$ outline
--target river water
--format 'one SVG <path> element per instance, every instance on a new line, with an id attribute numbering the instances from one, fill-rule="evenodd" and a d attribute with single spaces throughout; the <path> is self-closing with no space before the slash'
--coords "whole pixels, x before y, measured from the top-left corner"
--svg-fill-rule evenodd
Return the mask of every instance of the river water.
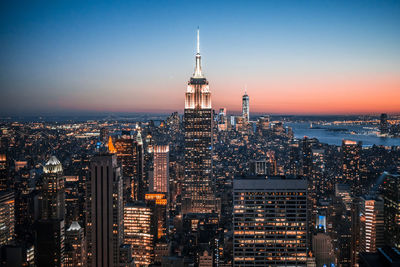
<path id="1" fill-rule="evenodd" d="M 298 122 L 294 123 L 285 123 L 285 126 L 289 126 L 292 127 L 295 137 L 300 139 L 306 136 L 312 138 L 317 138 L 320 142 L 340 146 L 343 139 L 350 140 L 358 141 L 362 141 L 363 146 L 381 145 L 386 146 L 400 146 L 400 138 L 380 137 L 376 135 L 376 130 L 370 129 L 374 127 L 371 125 L 346 125 L 336 126 L 332 125 L 328 126 L 313 125 L 313 128 L 310 128 L 310 123 L 303 123 Z M 341 131 L 336 131 L 332 129 L 340 130 L 338 129 L 348 129 Z"/>

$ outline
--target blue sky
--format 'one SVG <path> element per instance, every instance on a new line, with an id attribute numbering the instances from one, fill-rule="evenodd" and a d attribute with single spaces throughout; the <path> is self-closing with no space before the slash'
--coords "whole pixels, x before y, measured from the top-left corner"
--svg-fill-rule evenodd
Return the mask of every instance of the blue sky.
<path id="1" fill-rule="evenodd" d="M 400 1 L 153 1 L 118 1 L 113 2 L 85 1 L 1 1 L 0 9 L 0 113 L 14 113 L 80 110 L 125 111 L 170 111 L 182 109 L 185 87 L 194 67 L 195 32 L 198 25 L 201 32 L 201 51 L 203 58 L 203 69 L 210 82 L 213 98 L 214 107 L 226 106 L 230 110 L 239 110 L 244 84 L 247 84 L 254 110 L 261 112 L 284 112 L 278 107 L 287 107 L 288 113 L 315 113 L 319 110 L 308 110 L 301 104 L 324 101 L 324 89 L 328 93 L 336 89 L 319 81 L 323 80 L 338 87 L 338 97 L 336 105 L 340 105 L 341 91 L 348 87 L 361 94 L 364 80 L 377 85 L 375 90 L 369 87 L 368 92 L 378 94 L 381 87 L 389 86 L 381 101 L 397 97 L 400 69 Z M 299 99 L 295 89 L 316 98 Z M 365 106 L 370 102 L 366 100 L 360 104 L 359 112 L 367 112 Z M 390 111 L 395 111 L 396 104 L 392 99 Z M 347 110 L 332 110 L 333 113 L 345 113 Z M 289 94 L 298 99 L 287 100 Z M 268 102 L 269 97 L 274 104 Z"/>

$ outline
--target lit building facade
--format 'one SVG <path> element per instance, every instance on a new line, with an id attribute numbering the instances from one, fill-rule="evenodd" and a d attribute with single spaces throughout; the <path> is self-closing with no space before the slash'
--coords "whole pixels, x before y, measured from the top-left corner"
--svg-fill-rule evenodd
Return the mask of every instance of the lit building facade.
<path id="1" fill-rule="evenodd" d="M 245 93 L 242 98 L 242 117 L 244 118 L 245 122 L 249 122 L 250 118 L 249 103 L 249 96 L 247 94 L 247 90 L 245 90 Z"/>
<path id="2" fill-rule="evenodd" d="M 65 265 L 66 267 L 85 266 L 86 262 L 86 244 L 84 234 L 84 229 L 80 226 L 78 222 L 74 221 L 66 231 L 66 256 Z"/>
<path id="3" fill-rule="evenodd" d="M 155 240 L 157 241 L 161 239 L 166 236 L 167 232 L 167 217 L 168 213 L 167 206 L 168 203 L 167 198 L 167 194 L 161 193 L 150 193 L 145 195 L 146 202 L 148 206 L 152 208 L 152 212 L 154 217 L 153 220 L 154 224 L 153 227 L 156 226 L 154 230 L 155 236 Z"/>
<path id="4" fill-rule="evenodd" d="M 15 232 L 15 200 L 13 192 L 2 191 L 0 194 L 0 246 L 8 244 L 9 242 L 13 240 Z"/>
<path id="5" fill-rule="evenodd" d="M 117 163 L 117 159 L 115 154 L 94 155 L 90 163 L 90 175 L 87 181 L 86 210 L 86 226 L 87 252 L 87 266 L 108 266 L 114 267 L 119 265 L 119 248 L 123 240 L 123 182 L 120 168 Z"/>
<path id="6" fill-rule="evenodd" d="M 385 243 L 400 250 L 400 175 L 389 175 L 384 182 L 383 187 L 384 211 L 385 238 Z"/>
<path id="7" fill-rule="evenodd" d="M 211 94 L 207 79 L 203 76 L 201 68 L 201 57 L 199 47 L 199 31 L 198 34 L 196 60 L 196 65 L 194 74 L 190 79 L 185 96 L 184 124 L 185 140 L 185 178 L 183 184 L 183 212 L 186 213 L 192 212 L 197 213 L 208 213 L 216 209 L 212 178 L 212 140 L 213 124 L 211 101 Z"/>
<path id="8" fill-rule="evenodd" d="M 362 194 L 362 185 L 360 179 L 360 164 L 361 142 L 359 142 L 348 140 L 343 140 L 342 145 L 342 180 L 339 182 L 350 185 L 352 193 L 358 196 Z"/>
<path id="9" fill-rule="evenodd" d="M 243 178 L 236 178 L 233 182 L 233 244 L 233 266 L 306 266 L 307 250 L 307 180 L 281 177 L 268 177 L 268 179 L 261 177 L 247 177 Z"/>
<path id="10" fill-rule="evenodd" d="M 63 175 L 63 169 L 61 163 L 55 156 L 51 156 L 49 160 L 43 168 L 43 181 L 41 190 L 39 194 L 39 219 L 35 224 L 35 261 L 37 266 L 63 266 L 65 263 L 65 178 Z"/>
<path id="11" fill-rule="evenodd" d="M 376 252 L 378 248 L 383 247 L 384 243 L 384 202 L 382 198 L 376 197 L 361 197 L 360 202 L 360 252 Z"/>
<path id="12" fill-rule="evenodd" d="M 153 175 L 152 179 L 150 183 L 150 192 L 154 192 L 165 193 L 169 192 L 168 187 L 169 189 L 169 145 L 155 145 L 154 148 L 153 171 Z"/>
<path id="13" fill-rule="evenodd" d="M 124 208 L 124 243 L 131 245 L 132 253 L 132 257 L 134 262 L 136 266 L 147 266 L 153 263 L 154 257 L 154 236 L 152 227 L 153 215 L 152 209 L 148 207 L 143 203 L 138 202 L 136 203 L 127 203 Z"/>

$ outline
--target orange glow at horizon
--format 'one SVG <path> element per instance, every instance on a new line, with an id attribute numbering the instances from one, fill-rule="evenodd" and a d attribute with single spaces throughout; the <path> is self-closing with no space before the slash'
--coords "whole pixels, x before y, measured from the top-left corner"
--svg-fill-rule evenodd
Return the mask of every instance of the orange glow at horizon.
<path id="1" fill-rule="evenodd" d="M 247 82 L 248 94 L 250 98 L 250 113 L 301 114 L 350 114 L 381 113 L 400 113 L 400 75 L 376 74 L 354 76 L 346 75 L 327 76 L 321 75 L 314 77 L 292 77 L 288 75 L 286 80 L 281 77 L 256 79 L 251 77 L 251 82 Z M 115 85 L 111 102 L 108 96 L 105 100 L 101 94 L 97 99 L 92 95 L 66 96 L 64 100 L 57 103 L 58 107 L 76 110 L 121 112 L 163 112 L 180 111 L 184 109 L 186 82 L 183 78 L 181 84 L 171 83 L 163 84 L 157 81 L 148 85 L 147 90 L 142 90 L 138 93 L 127 85 Z M 241 100 L 245 87 L 241 85 L 243 80 L 221 79 L 215 81 L 209 79 L 213 110 L 217 110 L 222 107 L 226 107 L 228 111 L 241 111 Z M 90 102 L 85 101 L 89 97 L 94 100 Z M 102 88 L 101 93 L 110 89 Z"/>

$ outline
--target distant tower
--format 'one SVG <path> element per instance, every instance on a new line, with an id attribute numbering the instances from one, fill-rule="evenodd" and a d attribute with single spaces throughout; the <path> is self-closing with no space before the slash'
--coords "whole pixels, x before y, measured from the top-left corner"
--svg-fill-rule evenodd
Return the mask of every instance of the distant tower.
<path id="1" fill-rule="evenodd" d="M 245 88 L 245 93 L 242 98 L 242 116 L 246 122 L 249 122 L 250 115 L 249 114 L 249 96 L 247 94 L 247 88 Z"/>
<path id="2" fill-rule="evenodd" d="M 93 157 L 90 163 L 90 175 L 87 181 L 86 212 L 86 223 L 88 266 L 107 267 L 114 267 L 119 266 L 119 248 L 123 240 L 123 207 L 122 186 L 123 182 L 120 168 L 117 163 L 116 155 L 112 154 L 97 155 Z"/>
<path id="3" fill-rule="evenodd" d="M 387 114 L 383 113 L 382 115 L 381 113 L 380 120 L 380 133 L 383 134 L 387 134 L 389 130 L 388 119 L 388 118 Z"/>
<path id="4" fill-rule="evenodd" d="M 199 46 L 199 31 L 197 31 L 197 43 L 196 64 L 195 71 L 188 84 L 185 96 L 184 124 L 185 138 L 185 178 L 183 184 L 183 213 L 209 213 L 216 209 L 212 178 L 212 120 L 211 93 L 209 87 L 208 82 L 202 73 L 201 66 L 201 58 Z"/>

